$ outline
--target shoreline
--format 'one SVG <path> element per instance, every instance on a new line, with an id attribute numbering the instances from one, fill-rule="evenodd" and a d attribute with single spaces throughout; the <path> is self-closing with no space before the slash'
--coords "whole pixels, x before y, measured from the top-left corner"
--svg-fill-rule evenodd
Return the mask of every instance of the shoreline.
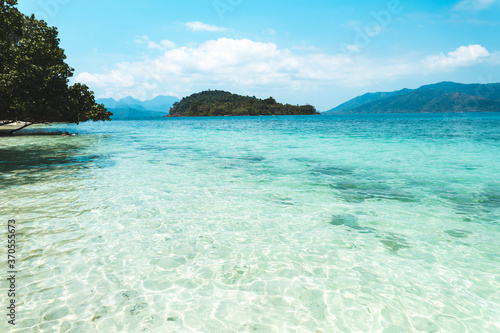
<path id="1" fill-rule="evenodd" d="M 28 124 L 31 124 L 28 122 L 21 122 L 23 121 L 16 122 L 12 122 L 10 123 L 6 121 L 0 121 L 0 135 L 7 135 L 12 134 L 12 131 L 15 131 L 24 127 Z"/>

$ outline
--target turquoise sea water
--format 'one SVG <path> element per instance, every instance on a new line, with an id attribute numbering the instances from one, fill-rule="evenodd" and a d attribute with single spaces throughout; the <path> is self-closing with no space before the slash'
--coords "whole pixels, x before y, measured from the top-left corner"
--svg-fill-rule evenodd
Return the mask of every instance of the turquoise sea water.
<path id="1" fill-rule="evenodd" d="M 4 223 L 15 217 L 18 225 L 17 324 L 13 332 L 422 332 L 500 332 L 500 112 L 491 114 L 183 118 L 34 127 L 30 132 L 67 131 L 80 133 L 71 137 L 40 135 L 0 138 L 0 215 Z M 2 278 L 0 294 L 5 301 L 8 283 Z M 0 260 L 0 274 L 7 275 L 6 259 Z M 2 314 L 0 332 L 11 328 Z"/>

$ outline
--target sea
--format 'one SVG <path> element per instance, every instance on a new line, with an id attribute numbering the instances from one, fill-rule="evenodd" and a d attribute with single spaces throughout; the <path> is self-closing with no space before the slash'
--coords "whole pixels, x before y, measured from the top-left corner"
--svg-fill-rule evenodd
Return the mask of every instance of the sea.
<path id="1" fill-rule="evenodd" d="M 500 113 L 427 114 L 173 118 L 32 126 L 22 135 L 0 138 L 0 206 L 2 255 L 0 260 L 1 332 L 394 332 L 500 332 Z M 15 264 L 7 265 L 8 220 L 15 220 Z M 15 301 L 15 326 L 8 322 L 10 299 Z M 11 272 L 15 271 L 15 296 L 9 296 Z M 78 135 L 62 136 L 63 131 Z"/>

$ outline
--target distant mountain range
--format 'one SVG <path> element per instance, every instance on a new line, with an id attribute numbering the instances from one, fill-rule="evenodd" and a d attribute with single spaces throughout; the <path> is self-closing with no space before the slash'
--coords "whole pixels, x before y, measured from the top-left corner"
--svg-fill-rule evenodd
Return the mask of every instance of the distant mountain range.
<path id="1" fill-rule="evenodd" d="M 463 84 L 451 82 L 441 82 L 436 84 L 424 85 L 417 89 L 403 89 L 398 91 L 369 93 L 359 96 L 321 114 L 356 114 L 379 113 L 425 113 L 448 112 L 500 112 L 500 83 L 482 84 Z M 179 99 L 173 96 L 158 96 L 151 100 L 141 101 L 128 96 L 117 101 L 112 98 L 97 99 L 97 103 L 103 103 L 107 109 L 113 113 L 112 119 L 116 120 L 123 119 L 141 119 L 159 117 L 163 117 L 169 114 L 170 109 Z"/>
<path id="2" fill-rule="evenodd" d="M 443 82 L 424 86 L 417 89 L 404 89 L 392 92 L 386 92 L 368 93 L 350 100 L 329 111 L 323 112 L 323 114 L 352 114 L 375 113 L 423 113 L 446 112 L 481 112 L 500 111 L 500 83 L 484 84 L 463 84 L 451 82 Z"/>
<path id="3" fill-rule="evenodd" d="M 158 96 L 153 99 L 145 101 L 140 101 L 129 96 L 117 101 L 112 98 L 107 98 L 99 99 L 95 102 L 104 104 L 108 111 L 113 112 L 112 120 L 137 119 L 141 119 L 158 117 L 162 117 L 168 114 L 170 109 L 174 103 L 180 101 L 179 99 L 173 96 Z"/>

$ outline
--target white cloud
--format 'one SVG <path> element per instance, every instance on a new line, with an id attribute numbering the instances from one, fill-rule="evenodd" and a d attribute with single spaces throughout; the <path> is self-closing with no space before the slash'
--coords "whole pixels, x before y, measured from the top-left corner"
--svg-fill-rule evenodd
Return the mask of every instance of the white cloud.
<path id="1" fill-rule="evenodd" d="M 163 40 L 159 42 L 151 41 L 148 36 L 139 36 L 135 41 L 136 43 L 141 44 L 146 44 L 148 49 L 154 49 L 163 50 L 175 48 L 175 43 L 171 41 L 167 40 Z"/>
<path id="2" fill-rule="evenodd" d="M 455 10 L 464 11 L 477 11 L 489 9 L 491 7 L 496 4 L 500 4 L 500 0 L 462 0 L 455 5 Z"/>
<path id="3" fill-rule="evenodd" d="M 108 73 L 104 74 L 98 74 L 82 73 L 77 76 L 77 81 L 84 82 L 89 85 L 102 86 L 100 87 L 113 86 L 119 88 L 130 88 L 134 86 L 135 82 L 133 75 L 129 73 L 124 72 L 120 70 L 113 70 Z"/>
<path id="4" fill-rule="evenodd" d="M 210 40 L 196 47 L 178 47 L 164 52 L 162 56 L 155 58 L 133 63 L 124 62 L 117 64 L 114 70 L 101 74 L 81 73 L 74 80 L 86 83 L 97 91 L 104 91 L 101 95 L 117 97 L 131 95 L 139 97 L 146 97 L 156 94 L 161 94 L 163 89 L 176 92 L 180 95 L 191 92 L 197 85 L 212 87 L 225 85 L 249 88 L 258 86 L 275 85 L 285 88 L 293 87 L 298 88 L 302 83 L 308 86 L 314 81 L 325 81 L 348 80 L 346 69 L 353 60 L 343 55 L 313 54 L 302 56 L 295 55 L 289 49 L 279 49 L 277 45 L 273 43 L 256 42 L 246 39 L 237 39 L 221 38 L 216 40 Z"/>
<path id="5" fill-rule="evenodd" d="M 222 31 L 226 31 L 227 29 L 223 27 L 215 26 L 196 21 L 192 22 L 188 22 L 184 25 L 191 30 L 196 32 L 201 31 L 208 31 L 213 32 Z"/>
<path id="6" fill-rule="evenodd" d="M 448 69 L 457 67 L 468 66 L 472 65 L 481 61 L 490 56 L 488 50 L 480 45 L 471 45 L 467 46 L 461 46 L 454 51 L 450 52 L 446 55 L 442 53 L 438 55 L 434 55 L 426 57 L 423 62 L 429 68 L 435 68 Z"/>
<path id="7" fill-rule="evenodd" d="M 246 39 L 221 38 L 216 40 L 210 40 L 196 46 L 183 46 L 165 50 L 161 56 L 133 63 L 125 62 L 119 63 L 110 71 L 102 73 L 81 73 L 74 79 L 78 82 L 86 83 L 101 96 L 120 98 L 130 95 L 139 98 L 147 99 L 159 94 L 170 94 L 181 96 L 209 88 L 230 90 L 235 92 L 248 91 L 252 92 L 261 91 L 269 95 L 285 91 L 311 91 L 328 87 L 358 87 L 371 85 L 375 82 L 386 81 L 404 77 L 445 72 L 457 67 L 471 65 L 485 59 L 490 53 L 480 45 L 463 46 L 449 53 L 430 56 L 423 59 L 371 59 L 361 55 L 328 54 L 317 50 L 303 51 L 298 54 L 289 49 L 280 49 L 276 44 L 257 42 Z"/>
<path id="8" fill-rule="evenodd" d="M 162 46 L 169 49 L 174 48 L 175 48 L 176 44 L 174 42 L 167 40 L 163 40 L 160 42 L 161 46 Z"/>

